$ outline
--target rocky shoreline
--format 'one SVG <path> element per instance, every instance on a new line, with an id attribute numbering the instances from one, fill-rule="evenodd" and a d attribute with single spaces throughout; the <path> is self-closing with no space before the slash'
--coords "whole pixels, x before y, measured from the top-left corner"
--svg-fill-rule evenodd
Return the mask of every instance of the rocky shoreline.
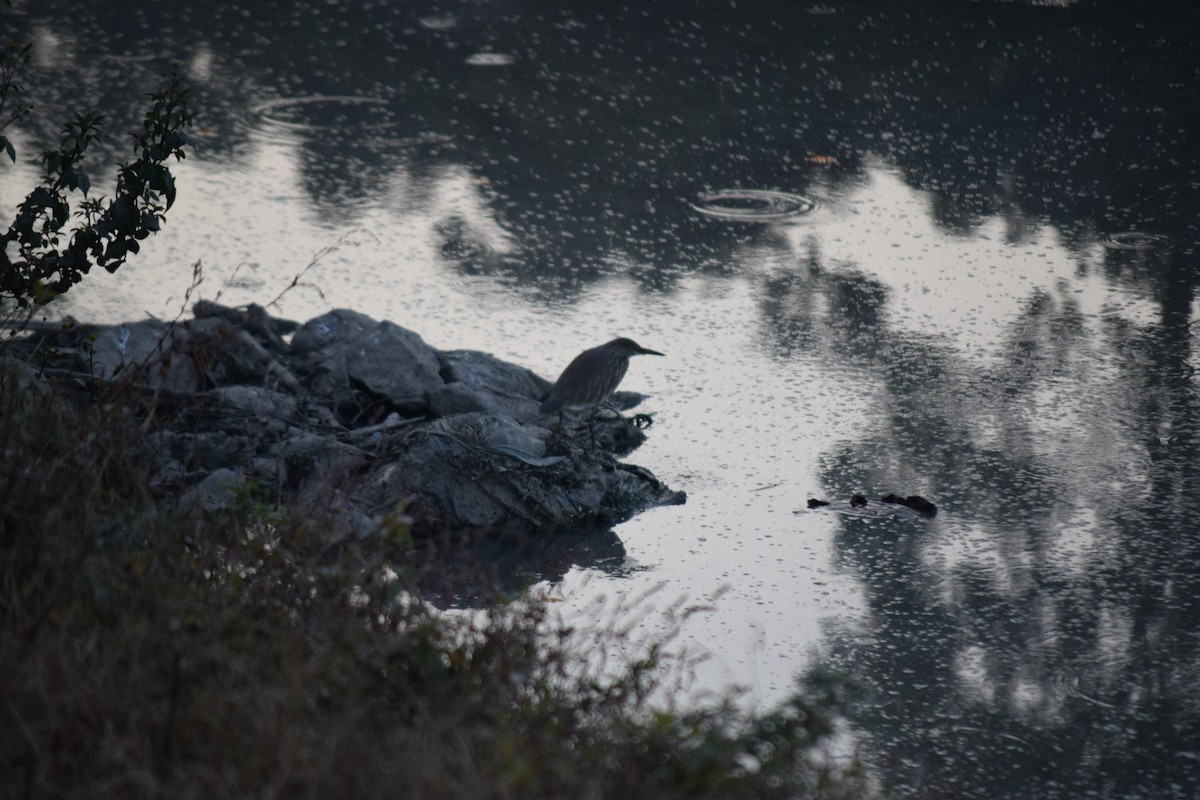
<path id="1" fill-rule="evenodd" d="M 668 488 L 646 469 L 617 460 L 644 442 L 646 435 L 634 421 L 602 413 L 596 422 L 596 447 L 592 449 L 584 418 L 569 418 L 561 435 L 537 410 L 551 384 L 529 370 L 474 350 L 437 351 L 411 330 L 349 310 L 334 310 L 301 324 L 273 317 L 260 307 L 232 308 L 201 300 L 193 306 L 194 319 L 171 323 L 151 319 L 123 325 L 46 326 L 10 341 L 6 352 L 32 384 L 49 378 L 92 395 L 116 384 L 129 385 L 140 400 L 150 434 L 153 483 L 159 491 L 215 512 L 245 497 L 338 509 L 338 529 L 325 532 L 332 540 L 373 535 L 402 518 L 417 538 L 447 531 L 531 535 L 590 528 L 605 530 L 650 507 L 684 503 L 685 494 Z M 612 400 L 624 410 L 643 400 L 639 394 L 618 392 Z"/>

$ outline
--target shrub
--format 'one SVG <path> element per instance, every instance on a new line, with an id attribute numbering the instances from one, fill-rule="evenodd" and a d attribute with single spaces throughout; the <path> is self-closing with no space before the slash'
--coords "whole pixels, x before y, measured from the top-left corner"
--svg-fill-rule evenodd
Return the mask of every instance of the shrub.
<path id="1" fill-rule="evenodd" d="M 141 130 L 133 133 L 135 158 L 119 167 L 114 195 L 106 203 L 104 197 L 87 198 L 92 182 L 82 166 L 87 149 L 100 135 L 103 116 L 96 113 L 77 114 L 63 126 L 59 147 L 42 153 L 43 182 L 24 199 L 7 231 L 0 233 L 0 300 L 9 299 L 21 306 L 47 303 L 83 279 L 95 263 L 114 273 L 130 255 L 139 252 L 141 241 L 159 230 L 176 196 L 175 183 L 167 162 L 184 159 L 193 113 L 187 105 L 188 92 L 174 67 L 163 90 L 149 96 L 152 104 L 144 117 Z M 29 47 L 11 46 L 0 55 L 0 148 L 15 163 L 17 151 L 1 131 L 27 114 L 29 107 L 22 102 L 23 91 L 17 80 L 20 65 L 29 59 Z M 83 196 L 74 215 L 80 219 L 73 229 L 64 232 L 72 216 L 71 197 L 76 191 Z"/>
<path id="2" fill-rule="evenodd" d="M 420 572 L 421 556 L 403 532 L 331 547 L 312 512 L 262 504 L 248 490 L 232 510 L 209 514 L 151 490 L 146 472 L 148 446 L 140 401 L 114 388 L 69 403 L 28 370 L 0 364 L 0 549 L 0 701 L 6 733 L 0 740 L 0 785 L 9 796 L 566 797 L 860 797 L 862 783 L 852 771 L 838 780 L 813 760 L 836 709 L 827 696 L 799 695 L 769 714 L 742 720 L 727 703 L 689 712 L 667 712 L 650 702 L 659 676 L 654 647 L 616 675 L 586 669 L 536 600 L 497 604 L 473 614 L 447 614 L 420 600 L 410 576 Z"/>

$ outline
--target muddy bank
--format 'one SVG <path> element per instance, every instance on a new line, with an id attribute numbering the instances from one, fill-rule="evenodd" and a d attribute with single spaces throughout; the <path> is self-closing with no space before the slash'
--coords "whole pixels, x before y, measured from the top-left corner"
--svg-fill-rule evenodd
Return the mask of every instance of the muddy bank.
<path id="1" fill-rule="evenodd" d="M 603 413 L 596 423 L 597 446 L 592 449 L 583 416 L 569 417 L 562 435 L 537 411 L 551 384 L 529 370 L 474 350 L 437 351 L 411 330 L 340 308 L 300 324 L 269 316 L 262 308 L 233 309 L 202 301 L 194 307 L 195 319 L 173 323 L 151 320 L 116 326 L 78 325 L 39 330 L 10 344 L 6 357 L 19 361 L 32 382 L 52 378 L 87 395 L 121 383 L 132 385 L 150 423 L 155 488 L 214 511 L 250 493 L 257 499 L 339 509 L 339 529 L 327 532 L 332 539 L 372 535 L 402 515 L 418 536 L 450 530 L 529 535 L 612 526 L 651 506 L 684 503 L 684 493 L 669 489 L 646 469 L 617 460 L 644 442 L 647 433 L 630 420 Z M 617 393 L 613 401 L 627 409 L 643 399 L 634 393 Z"/>

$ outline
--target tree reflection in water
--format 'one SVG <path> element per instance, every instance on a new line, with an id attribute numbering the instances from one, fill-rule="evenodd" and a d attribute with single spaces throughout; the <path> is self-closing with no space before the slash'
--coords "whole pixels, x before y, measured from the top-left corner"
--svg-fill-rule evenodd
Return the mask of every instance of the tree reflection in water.
<path id="1" fill-rule="evenodd" d="M 763 336 L 784 359 L 801 349 L 814 349 L 830 368 L 873 377 L 875 417 L 858 438 L 828 450 L 823 479 L 834 496 L 918 479 L 943 511 L 931 526 L 844 519 L 836 536 L 838 566 L 860 578 L 870 611 L 864 619 L 830 631 L 829 662 L 862 681 L 871 692 L 852 719 L 889 790 L 897 797 L 1192 797 L 1200 787 L 1200 689 L 1196 680 L 1200 662 L 1200 535 L 1196 534 L 1198 450 L 1196 388 L 1190 364 L 1191 261 L 1172 250 L 1111 250 L 1104 258 L 1103 271 L 1151 287 L 1160 320 L 1139 326 L 1112 314 L 1086 319 L 1069 290 L 1034 293 L 1004 332 L 997 361 L 971 361 L 939 339 L 898 333 L 888 323 L 889 291 L 876 280 L 843 264 L 827 268 L 813 239 L 807 264 L 763 282 Z"/>

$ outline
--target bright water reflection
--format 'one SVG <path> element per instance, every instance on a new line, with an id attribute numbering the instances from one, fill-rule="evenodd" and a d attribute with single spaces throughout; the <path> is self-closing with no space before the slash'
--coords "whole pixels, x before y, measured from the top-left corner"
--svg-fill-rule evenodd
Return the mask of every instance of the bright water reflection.
<path id="1" fill-rule="evenodd" d="M 1197 471 L 1200 460 L 1192 326 L 1197 269 L 1196 60 L 1186 26 L 1137 17 L 1141 10 L 975 4 L 757 4 L 754 9 L 578 2 L 558 11 L 523 3 L 344 3 L 80 4 L 49 0 L 7 16 L 41 50 L 31 85 L 51 84 L 41 109 L 83 104 L 113 109 L 113 130 L 125 129 L 168 56 L 182 59 L 201 109 L 199 151 L 179 168 L 180 199 L 162 234 L 116 276 L 97 275 L 63 305 L 78 317 L 111 320 L 175 312 L 197 259 L 205 266 L 201 295 L 233 303 L 269 301 L 319 255 L 281 308 L 298 319 L 343 305 L 414 328 L 435 346 L 483 348 L 552 377 L 575 352 L 623 333 L 668 356 L 632 366 L 627 387 L 653 393 L 651 441 L 633 458 L 690 495 L 688 504 L 639 516 L 596 547 L 578 547 L 538 564 L 565 617 L 591 621 L 601 595 L 613 606 L 644 593 L 665 612 L 679 596 L 713 607 L 689 620 L 681 641 L 692 654 L 709 654 L 688 689 L 697 695 L 732 682 L 748 686 L 747 703 L 773 703 L 815 655 L 833 662 L 873 691 L 852 720 L 885 785 L 899 797 L 1194 797 L 1200 790 Z M 803 511 L 808 496 L 843 498 L 854 492 L 923 494 L 941 506 L 938 518 L 917 524 L 868 522 Z M 13 138 L 26 155 L 54 137 L 57 120 L 39 119 Z M 0 199 L 12 206 L 35 171 L 22 163 L 0 183 Z M 641 630 L 663 627 L 665 616 L 641 611 Z"/>

